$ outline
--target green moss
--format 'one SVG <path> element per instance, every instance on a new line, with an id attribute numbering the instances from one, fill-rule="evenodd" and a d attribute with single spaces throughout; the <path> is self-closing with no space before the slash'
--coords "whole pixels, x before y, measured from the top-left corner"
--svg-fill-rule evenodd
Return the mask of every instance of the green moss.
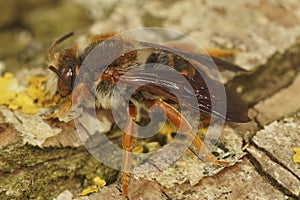
<path id="1" fill-rule="evenodd" d="M 96 176 L 102 177 L 109 182 L 115 180 L 118 172 L 103 165 L 86 151 L 83 147 L 79 148 L 41 148 L 28 145 L 23 145 L 19 143 L 15 143 L 0 150 L 0 173 L 0 199 L 49 199 L 54 197 L 66 189 L 71 191 L 76 194 L 84 187 L 90 184 L 85 180 L 91 180 Z"/>

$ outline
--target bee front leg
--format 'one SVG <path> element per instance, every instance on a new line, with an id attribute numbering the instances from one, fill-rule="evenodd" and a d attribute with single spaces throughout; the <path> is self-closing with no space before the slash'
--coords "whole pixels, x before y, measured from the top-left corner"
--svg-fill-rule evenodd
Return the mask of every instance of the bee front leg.
<path id="1" fill-rule="evenodd" d="M 75 87 L 72 93 L 72 101 L 73 105 L 83 105 L 91 107 L 94 107 L 94 100 L 95 100 L 91 92 L 87 83 L 83 82 L 81 82 Z"/>
<path id="2" fill-rule="evenodd" d="M 62 106 L 61 105 L 59 111 L 51 114 L 46 115 L 46 119 L 53 119 L 58 118 L 64 115 L 65 114 L 71 109 L 72 105 L 71 97 L 67 97 L 66 101 L 64 102 Z"/>
<path id="3" fill-rule="evenodd" d="M 94 106 L 94 98 L 87 84 L 83 82 L 82 82 L 75 87 L 70 95 L 66 97 L 56 100 L 56 104 L 60 101 L 62 102 L 59 111 L 55 113 L 47 115 L 46 118 L 47 119 L 51 119 L 63 117 L 65 115 L 71 110 L 72 106 L 84 105 L 85 107 L 89 107 L 93 108 Z"/>
<path id="4" fill-rule="evenodd" d="M 123 196 L 128 196 L 128 186 L 130 174 L 131 162 L 131 152 L 133 144 L 133 139 L 134 139 L 133 135 L 134 129 L 134 124 L 136 113 L 136 107 L 133 105 L 132 104 L 129 108 L 129 114 L 130 116 L 124 131 L 123 134 L 122 143 L 124 151 L 125 149 L 123 160 L 122 171 L 121 175 L 122 185 L 122 192 Z"/>
<path id="5" fill-rule="evenodd" d="M 215 156 L 209 152 L 209 151 L 205 146 L 203 143 L 195 133 L 194 134 L 190 124 L 175 108 L 168 104 L 160 100 L 147 100 L 145 104 L 149 108 L 154 105 L 156 105 L 160 106 L 162 110 L 166 113 L 167 117 L 177 128 L 181 128 L 180 134 L 183 134 L 193 141 L 192 146 L 198 151 L 194 153 L 200 158 L 203 156 L 205 160 L 206 160 L 215 164 L 224 166 L 228 166 L 229 164 L 228 162 L 222 161 L 217 160 Z M 194 152 L 192 148 L 191 150 Z"/>

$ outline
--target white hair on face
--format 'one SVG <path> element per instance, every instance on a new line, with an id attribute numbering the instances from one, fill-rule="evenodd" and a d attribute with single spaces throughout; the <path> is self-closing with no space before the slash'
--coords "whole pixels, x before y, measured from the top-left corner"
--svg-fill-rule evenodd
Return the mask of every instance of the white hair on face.
<path id="1" fill-rule="evenodd" d="M 47 70 L 46 76 L 47 78 L 46 88 L 50 91 L 50 95 L 52 96 L 56 93 L 57 89 L 58 76 L 52 71 L 48 69 Z M 48 66 L 52 66 L 56 68 L 57 70 L 58 68 L 58 64 L 57 60 L 59 59 L 59 55 L 57 54 L 55 54 L 54 60 L 51 61 L 51 59 L 48 63 Z"/>

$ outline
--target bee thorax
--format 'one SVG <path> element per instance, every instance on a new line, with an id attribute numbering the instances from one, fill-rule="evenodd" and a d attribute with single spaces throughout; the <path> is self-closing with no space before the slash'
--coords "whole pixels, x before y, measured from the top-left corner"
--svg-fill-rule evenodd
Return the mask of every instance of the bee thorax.
<path id="1" fill-rule="evenodd" d="M 108 81 L 104 80 L 100 80 L 95 83 L 94 88 L 94 92 L 96 99 L 96 100 L 95 104 L 97 108 L 111 109 L 113 107 L 118 108 L 116 107 L 124 106 L 125 102 L 125 93 L 126 87 L 121 85 L 116 86 L 116 85 Z"/>

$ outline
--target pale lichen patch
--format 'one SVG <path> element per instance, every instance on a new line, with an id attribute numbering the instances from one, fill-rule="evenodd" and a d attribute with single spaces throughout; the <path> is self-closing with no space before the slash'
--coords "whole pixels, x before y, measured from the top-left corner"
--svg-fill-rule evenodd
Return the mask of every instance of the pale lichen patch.
<path id="1" fill-rule="evenodd" d="M 24 143 L 28 143 L 33 145 L 42 146 L 46 139 L 52 136 L 59 134 L 62 130 L 58 128 L 53 128 L 43 120 L 43 118 L 38 114 L 40 113 L 34 114 L 35 115 L 23 113 L 19 110 L 13 111 L 5 107 L 1 107 L 1 111 L 5 119 L 5 123 L 12 124 L 15 129 L 19 132 L 22 138 Z"/>

